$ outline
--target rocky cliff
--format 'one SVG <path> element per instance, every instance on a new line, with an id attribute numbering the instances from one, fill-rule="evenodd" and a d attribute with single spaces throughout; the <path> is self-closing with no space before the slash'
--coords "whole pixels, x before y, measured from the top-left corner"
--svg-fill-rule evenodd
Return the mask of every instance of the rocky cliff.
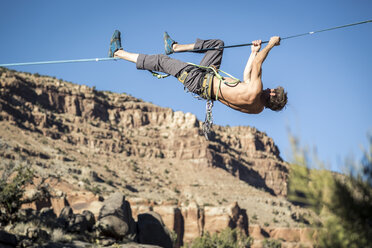
<path id="1" fill-rule="evenodd" d="M 153 210 L 160 212 L 168 228 L 172 230 L 183 229 L 184 240 L 189 241 L 206 231 L 216 231 L 226 227 L 233 218 L 226 207 L 239 201 L 239 205 L 247 214 L 246 229 L 248 233 L 248 223 L 264 226 L 297 226 L 297 220 L 294 216 L 299 210 L 286 201 L 288 171 L 289 165 L 281 159 L 279 150 L 270 137 L 252 127 L 230 127 L 214 126 L 214 132 L 210 141 L 206 141 L 201 129 L 201 122 L 192 114 L 172 111 L 140 100 L 126 94 L 98 91 L 83 85 L 74 84 L 50 77 L 13 71 L 0 68 L 0 166 L 19 163 L 26 163 L 33 167 L 39 178 L 48 178 L 60 200 L 52 200 L 42 203 L 34 203 L 33 208 L 52 206 L 58 213 L 67 203 L 77 212 L 89 209 L 97 216 L 101 205 L 99 198 L 117 191 L 123 192 L 131 204 L 134 217 L 144 211 Z M 236 219 L 233 225 L 239 225 Z"/>
<path id="2" fill-rule="evenodd" d="M 241 180 L 257 188 L 262 188 L 274 195 L 286 195 L 286 186 L 288 167 L 280 158 L 279 151 L 272 139 L 265 134 L 251 127 L 227 127 L 215 126 L 211 142 L 206 141 L 201 132 L 200 123 L 195 116 L 189 113 L 175 112 L 168 108 L 162 108 L 127 95 L 96 91 L 94 88 L 72 84 L 48 77 L 44 77 L 7 71 L 1 73 L 0 114 L 1 120 L 17 124 L 20 128 L 39 133 L 54 140 L 61 140 L 73 147 L 83 147 L 104 153 L 117 154 L 126 157 L 137 157 L 149 159 L 157 158 L 187 160 L 206 166 L 222 168 Z"/>

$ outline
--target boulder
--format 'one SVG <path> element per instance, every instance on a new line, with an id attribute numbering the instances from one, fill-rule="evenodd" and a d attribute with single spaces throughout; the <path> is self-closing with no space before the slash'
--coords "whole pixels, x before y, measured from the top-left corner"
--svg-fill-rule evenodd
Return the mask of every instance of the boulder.
<path id="1" fill-rule="evenodd" d="M 8 247 L 6 246 L 15 247 L 17 244 L 17 240 L 16 236 L 5 231 L 1 230 L 0 231 L 0 247 Z"/>
<path id="2" fill-rule="evenodd" d="M 95 225 L 96 222 L 94 214 L 90 211 L 88 210 L 84 210 L 82 214 L 85 218 L 87 222 L 88 229 L 86 230 L 90 231 L 92 230 L 94 225 Z"/>
<path id="3" fill-rule="evenodd" d="M 77 214 L 73 216 L 74 217 L 70 219 L 67 229 L 70 232 L 79 233 L 83 233 L 88 230 L 87 222 L 84 215 L 78 214 Z"/>
<path id="4" fill-rule="evenodd" d="M 42 208 L 39 213 L 39 218 L 42 223 L 47 226 L 53 228 L 58 228 L 59 226 L 59 224 L 57 220 L 57 217 L 52 208 Z"/>
<path id="5" fill-rule="evenodd" d="M 59 224 L 63 226 L 63 227 L 67 227 L 70 222 L 70 221 L 73 217 L 73 211 L 71 207 L 69 206 L 65 206 L 61 211 L 57 220 Z"/>
<path id="6" fill-rule="evenodd" d="M 53 210 L 53 208 L 42 208 L 39 213 L 39 217 L 42 219 L 56 219 L 57 217 Z"/>
<path id="7" fill-rule="evenodd" d="M 60 213 L 59 218 L 68 219 L 73 215 L 73 211 L 71 207 L 69 206 L 65 206 L 67 207 L 64 207 Z"/>
<path id="8" fill-rule="evenodd" d="M 95 223 L 95 219 L 93 213 L 89 211 L 86 210 L 82 213 L 84 214 L 78 214 L 74 215 L 70 218 L 69 223 L 67 229 L 68 231 L 82 234 L 83 233 L 87 231 L 92 231 L 93 227 Z"/>
<path id="9" fill-rule="evenodd" d="M 236 228 L 247 236 L 248 234 L 248 225 L 249 221 L 248 220 L 248 216 L 245 209 L 241 209 L 236 201 L 231 207 L 230 212 L 230 216 L 229 227 L 232 229 Z"/>
<path id="10" fill-rule="evenodd" d="M 28 229 L 27 227 L 26 236 L 27 238 L 34 241 L 37 240 L 47 240 L 49 237 L 48 233 L 44 230 L 38 227 L 29 227 Z"/>
<path id="11" fill-rule="evenodd" d="M 19 209 L 19 211 L 17 213 L 17 221 L 22 222 L 26 222 L 34 220 L 38 218 L 36 210 L 35 210 L 31 208 L 28 208 L 24 209 Z"/>
<path id="12" fill-rule="evenodd" d="M 164 224 L 162 220 L 160 215 L 154 212 L 150 212 L 138 215 L 138 242 L 144 244 L 157 245 L 166 248 L 172 248 L 173 246 L 171 238 L 170 232 Z"/>
<path id="13" fill-rule="evenodd" d="M 130 239 L 134 239 L 136 235 L 136 226 L 132 216 L 132 214 L 129 202 L 125 200 L 125 196 L 120 192 L 116 192 L 106 199 L 100 211 L 96 225 L 96 229 L 99 236 L 105 236 L 112 237 L 118 240 L 125 238 Z"/>

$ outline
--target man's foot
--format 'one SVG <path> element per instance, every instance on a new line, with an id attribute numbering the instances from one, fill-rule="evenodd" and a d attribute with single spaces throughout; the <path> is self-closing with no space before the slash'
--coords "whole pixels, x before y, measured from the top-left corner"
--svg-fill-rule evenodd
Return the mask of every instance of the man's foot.
<path id="1" fill-rule="evenodd" d="M 175 44 L 177 44 L 177 42 L 176 42 L 172 39 L 170 37 L 167 32 L 164 32 L 164 41 L 165 51 L 166 55 L 170 55 L 170 54 L 174 53 L 173 46 Z"/>
<path id="2" fill-rule="evenodd" d="M 113 35 L 112 36 L 110 43 L 109 53 L 109 57 L 114 57 L 114 54 L 117 50 L 122 49 L 121 42 L 121 35 L 120 31 L 116 30 L 115 30 Z"/>

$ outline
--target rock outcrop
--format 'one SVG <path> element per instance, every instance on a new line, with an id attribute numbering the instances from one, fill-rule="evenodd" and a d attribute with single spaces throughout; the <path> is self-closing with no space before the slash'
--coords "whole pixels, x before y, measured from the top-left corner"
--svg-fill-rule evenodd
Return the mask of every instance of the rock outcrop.
<path id="1" fill-rule="evenodd" d="M 62 209 L 58 218 L 52 208 L 44 208 L 40 210 L 26 209 L 20 209 L 16 215 L 17 217 L 4 228 L 10 232 L 0 229 L 0 247 L 80 247 L 92 246 L 93 241 L 105 246 L 112 245 L 123 247 L 162 247 L 173 248 L 173 243 L 170 233 L 159 214 L 152 211 L 138 215 L 138 222 L 135 222 L 132 216 L 130 205 L 123 194 L 116 192 L 111 195 L 105 201 L 99 212 L 97 224 L 93 213 L 85 209 L 82 214 L 74 213 L 71 207 L 67 206 Z M 75 234 L 74 239 L 66 237 L 70 234 Z M 75 245 L 76 240 L 84 243 Z M 124 245 L 129 243 L 132 245 Z"/>
<path id="2" fill-rule="evenodd" d="M 107 199 L 105 201 L 99 213 L 98 220 L 96 227 L 100 235 L 112 237 L 120 240 L 125 238 L 129 239 L 134 240 L 136 236 L 137 228 L 132 216 L 132 214 L 129 202 L 125 200 L 125 197 L 122 193 L 116 192 Z"/>
<path id="3" fill-rule="evenodd" d="M 279 221 L 296 226 L 298 219 L 291 217 L 295 211 L 284 198 L 287 194 L 288 164 L 281 159 L 279 150 L 270 137 L 254 128 L 246 126 L 234 127 L 214 126 L 211 141 L 206 141 L 202 132 L 201 123 L 193 114 L 180 112 L 147 103 L 128 95 L 101 91 L 82 85 L 77 85 L 50 77 L 12 71 L 0 67 L 0 166 L 16 165 L 25 163 L 33 168 L 36 174 L 35 185 L 44 179 L 45 189 L 51 189 L 48 195 L 23 206 L 25 210 L 19 211 L 19 218 L 38 217 L 42 209 L 43 216 L 58 220 L 55 225 L 77 235 L 97 231 L 107 244 L 125 239 L 166 247 L 170 244 L 170 233 L 176 233 L 175 247 L 180 247 L 207 232 L 216 232 L 228 227 L 240 229 L 244 233 L 261 239 L 273 236 L 280 238 L 293 236 L 286 235 L 275 226 L 270 229 L 262 227 L 264 223 L 275 223 Z M 155 223 L 164 243 L 147 235 Z M 31 187 L 26 192 L 26 198 L 37 198 L 42 189 Z M 30 229 L 28 233 L 32 236 L 41 235 L 39 231 Z M 304 240 L 302 234 L 295 234 L 293 240 Z M 251 221 L 258 223 L 257 227 L 250 225 Z M 124 192 L 120 193 L 108 196 L 113 192 Z"/>
<path id="4" fill-rule="evenodd" d="M 56 140 L 61 140 L 75 147 L 84 147 L 98 151 L 102 154 L 109 153 L 150 159 L 155 158 L 174 159 L 193 162 L 223 169 L 252 186 L 264 189 L 274 195 L 286 196 L 286 186 L 288 171 L 288 165 L 281 160 L 279 152 L 272 139 L 265 134 L 251 127 L 225 127 L 215 126 L 211 141 L 207 142 L 202 134 L 201 125 L 194 115 L 189 113 L 175 112 L 168 108 L 163 108 L 144 102 L 125 94 L 118 94 L 98 91 L 83 85 L 76 85 L 49 77 L 17 72 L 1 69 L 0 82 L 0 122 L 7 122 L 14 123 L 23 129 L 33 131 Z M 49 155 L 37 151 L 23 150 L 30 156 L 47 159 Z M 67 162 L 74 161 L 66 155 L 62 159 Z"/>

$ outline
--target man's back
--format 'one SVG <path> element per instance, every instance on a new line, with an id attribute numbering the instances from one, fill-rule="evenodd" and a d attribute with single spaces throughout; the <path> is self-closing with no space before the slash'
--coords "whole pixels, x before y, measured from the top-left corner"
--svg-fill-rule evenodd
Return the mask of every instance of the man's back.
<path id="1" fill-rule="evenodd" d="M 262 87 L 259 93 L 251 87 L 252 83 L 240 82 L 235 85 L 228 85 L 224 83 L 220 83 L 220 80 L 214 76 L 213 87 L 214 96 L 218 93 L 218 100 L 227 106 L 232 108 L 241 112 L 252 114 L 257 114 L 263 111 L 264 105 L 261 98 Z M 229 82 L 233 82 L 235 80 L 231 78 L 225 78 L 225 81 Z"/>

